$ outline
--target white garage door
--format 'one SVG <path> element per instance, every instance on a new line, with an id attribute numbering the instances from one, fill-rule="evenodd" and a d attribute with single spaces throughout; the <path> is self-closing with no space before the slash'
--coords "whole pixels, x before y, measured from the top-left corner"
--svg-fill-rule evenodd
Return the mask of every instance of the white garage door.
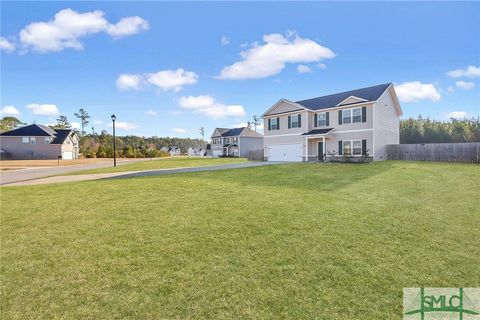
<path id="1" fill-rule="evenodd" d="M 63 159 L 73 159 L 73 152 L 69 151 L 67 152 L 66 150 L 64 153 L 63 151 L 62 158 Z"/>
<path id="2" fill-rule="evenodd" d="M 302 144 L 280 144 L 276 145 L 270 145 L 268 149 L 269 154 L 268 161 L 302 161 L 302 157 L 303 149 Z"/>

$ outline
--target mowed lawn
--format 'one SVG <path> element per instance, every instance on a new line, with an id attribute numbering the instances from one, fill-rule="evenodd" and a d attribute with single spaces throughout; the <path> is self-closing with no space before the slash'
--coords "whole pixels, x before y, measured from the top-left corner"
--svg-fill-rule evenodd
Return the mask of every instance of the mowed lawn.
<path id="1" fill-rule="evenodd" d="M 263 319 L 402 319 L 402 288 L 407 287 L 480 287 L 480 281 L 480 165 L 398 162 L 383 162 L 371 164 L 288 164 L 264 167 L 141 178 L 26 187 L 6 187 L 1 189 L 1 270 L 2 282 L 1 308 L 3 319 Z"/>
<path id="2" fill-rule="evenodd" d="M 93 174 L 103 173 L 120 172 L 134 171 L 163 169 L 187 167 L 196 167 L 203 166 L 220 165 L 236 163 L 247 162 L 247 158 L 211 158 L 189 157 L 170 157 L 168 158 L 155 158 L 152 160 L 120 165 L 115 167 L 101 168 L 77 171 L 63 174 L 64 175 Z"/>

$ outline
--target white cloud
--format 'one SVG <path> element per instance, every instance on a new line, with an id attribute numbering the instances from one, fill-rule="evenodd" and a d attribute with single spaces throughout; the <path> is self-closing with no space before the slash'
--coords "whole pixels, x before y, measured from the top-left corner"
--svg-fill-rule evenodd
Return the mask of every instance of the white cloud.
<path id="1" fill-rule="evenodd" d="M 153 116 L 157 116 L 157 112 L 151 109 L 147 110 L 147 115 Z"/>
<path id="2" fill-rule="evenodd" d="M 449 113 L 448 113 L 447 117 L 449 118 L 458 119 L 462 119 L 467 117 L 467 113 L 464 111 L 454 111 Z"/>
<path id="3" fill-rule="evenodd" d="M 326 65 L 323 63 L 318 63 L 317 65 L 320 69 L 324 70 L 322 69 L 326 69 Z"/>
<path id="4" fill-rule="evenodd" d="M 95 120 L 92 122 L 96 125 L 101 125 L 103 122 L 100 120 Z"/>
<path id="5" fill-rule="evenodd" d="M 59 114 L 59 110 L 55 104 L 39 104 L 33 103 L 35 104 L 30 104 L 25 107 L 27 109 L 31 111 L 34 115 L 51 116 L 55 116 Z"/>
<path id="6" fill-rule="evenodd" d="M 14 51 L 16 47 L 14 43 L 3 37 L 0 37 L 0 50 L 2 50 L 8 53 L 10 53 Z"/>
<path id="7" fill-rule="evenodd" d="M 311 73 L 312 71 L 310 67 L 306 65 L 298 65 L 297 68 L 297 72 L 301 74 L 306 73 Z"/>
<path id="8" fill-rule="evenodd" d="M 200 95 L 198 96 L 191 96 L 181 97 L 179 100 L 179 106 L 184 109 L 192 110 L 194 112 L 203 114 L 211 118 L 217 119 L 221 118 L 230 117 L 245 117 L 245 111 L 242 105 L 226 105 L 215 101 L 213 97 L 209 95 Z"/>
<path id="9" fill-rule="evenodd" d="M 221 45 L 224 46 L 228 45 L 230 43 L 230 39 L 228 37 L 224 36 L 222 36 L 221 41 Z"/>
<path id="10" fill-rule="evenodd" d="M 123 90 L 131 90 L 129 89 L 137 90 L 141 89 L 142 85 L 142 77 L 141 75 L 131 74 L 122 74 L 117 78 L 116 83 L 116 85 L 118 89 Z"/>
<path id="11" fill-rule="evenodd" d="M 476 85 L 472 82 L 458 81 L 455 83 L 457 87 L 465 90 L 469 90 L 473 88 Z"/>
<path id="12" fill-rule="evenodd" d="M 148 82 L 166 91 L 171 90 L 177 92 L 181 90 L 184 85 L 192 85 L 196 83 L 198 79 L 198 75 L 193 72 L 187 71 L 181 68 L 175 70 L 167 70 L 145 75 Z"/>
<path id="13" fill-rule="evenodd" d="M 248 122 L 242 122 L 235 125 L 233 126 L 236 128 L 246 127 L 248 126 Z M 256 128 L 257 132 L 263 132 L 264 126 L 264 124 L 262 120 L 261 122 Z M 255 127 L 253 123 L 252 122 L 250 126 L 253 131 Z"/>
<path id="14" fill-rule="evenodd" d="M 454 92 L 454 90 L 453 86 L 449 86 L 447 89 L 447 91 L 451 93 L 452 92 Z"/>
<path id="15" fill-rule="evenodd" d="M 115 125 L 115 127 L 119 129 L 128 130 L 134 129 L 138 127 L 139 126 L 133 123 L 123 122 L 117 122 L 116 120 Z M 112 124 L 109 125 L 112 126 Z"/>
<path id="16" fill-rule="evenodd" d="M 2 117 L 6 116 L 17 117 L 21 114 L 20 113 L 15 107 L 10 105 L 6 105 L 0 110 L 0 114 Z"/>
<path id="17" fill-rule="evenodd" d="M 174 128 L 173 127 L 172 132 L 179 134 L 185 134 L 188 132 L 185 129 L 181 128 Z"/>
<path id="18" fill-rule="evenodd" d="M 118 38 L 126 36 L 133 35 L 145 30 L 148 30 L 149 26 L 148 22 L 142 18 L 137 16 L 133 16 L 131 17 L 126 17 L 121 19 L 118 23 L 109 25 L 106 30 L 107 33 L 116 38 Z"/>
<path id="19" fill-rule="evenodd" d="M 466 77 L 474 78 L 476 77 L 480 77 L 480 67 L 470 65 L 462 69 L 458 69 L 447 72 L 447 76 L 448 75 L 453 78 Z"/>
<path id="20" fill-rule="evenodd" d="M 218 78 L 223 79 L 242 79 L 265 78 L 280 73 L 287 63 L 301 63 L 318 62 L 321 60 L 335 57 L 335 53 L 328 48 L 321 45 L 309 39 L 303 39 L 294 32 L 290 32 L 287 36 L 279 34 L 268 34 L 263 36 L 264 44 L 260 45 L 254 43 L 251 48 L 241 52 L 242 60 L 223 68 Z"/>
<path id="21" fill-rule="evenodd" d="M 47 22 L 33 22 L 23 28 L 19 34 L 20 41 L 25 48 L 30 48 L 34 51 L 43 53 L 51 51 L 62 51 L 63 49 L 70 48 L 77 50 L 83 49 L 83 44 L 80 39 L 89 35 L 101 32 L 105 32 L 115 37 L 120 37 L 137 33 L 148 28 L 148 23 L 140 17 L 131 17 L 123 18 L 116 24 L 110 24 L 104 17 L 104 12 L 97 10 L 89 12 L 79 13 L 69 8 L 62 10 L 55 14 L 54 18 Z"/>
<path id="22" fill-rule="evenodd" d="M 434 84 L 426 83 L 422 83 L 418 81 L 414 81 L 412 82 L 405 82 L 401 84 L 395 85 L 395 89 L 397 94 L 400 101 L 405 102 L 416 102 L 422 100 L 440 101 L 441 96 Z"/>
<path id="23" fill-rule="evenodd" d="M 70 124 L 72 129 L 79 129 L 81 128 L 81 124 L 77 122 L 71 122 Z"/>

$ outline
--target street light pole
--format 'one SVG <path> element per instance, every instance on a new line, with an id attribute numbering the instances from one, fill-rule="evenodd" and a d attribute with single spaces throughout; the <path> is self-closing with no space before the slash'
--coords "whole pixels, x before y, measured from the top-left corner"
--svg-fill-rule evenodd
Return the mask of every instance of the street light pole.
<path id="1" fill-rule="evenodd" d="M 113 128 L 113 147 L 114 163 L 114 167 L 116 167 L 116 147 L 115 128 L 115 124 L 116 116 L 113 114 L 112 113 L 111 120 L 112 118 Z"/>

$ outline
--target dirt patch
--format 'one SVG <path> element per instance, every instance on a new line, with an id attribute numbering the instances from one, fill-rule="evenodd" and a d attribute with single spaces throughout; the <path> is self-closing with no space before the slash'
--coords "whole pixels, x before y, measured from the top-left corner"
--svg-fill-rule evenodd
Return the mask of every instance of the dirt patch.
<path id="1" fill-rule="evenodd" d="M 97 159 L 93 158 L 94 159 L 85 159 L 63 160 L 4 160 L 0 161 L 0 170 L 12 170 L 28 168 L 43 167 L 64 166 L 84 164 L 102 163 L 106 163 L 113 162 L 113 159 L 105 158 L 101 158 Z M 120 162 L 123 160 L 116 160 Z"/>

